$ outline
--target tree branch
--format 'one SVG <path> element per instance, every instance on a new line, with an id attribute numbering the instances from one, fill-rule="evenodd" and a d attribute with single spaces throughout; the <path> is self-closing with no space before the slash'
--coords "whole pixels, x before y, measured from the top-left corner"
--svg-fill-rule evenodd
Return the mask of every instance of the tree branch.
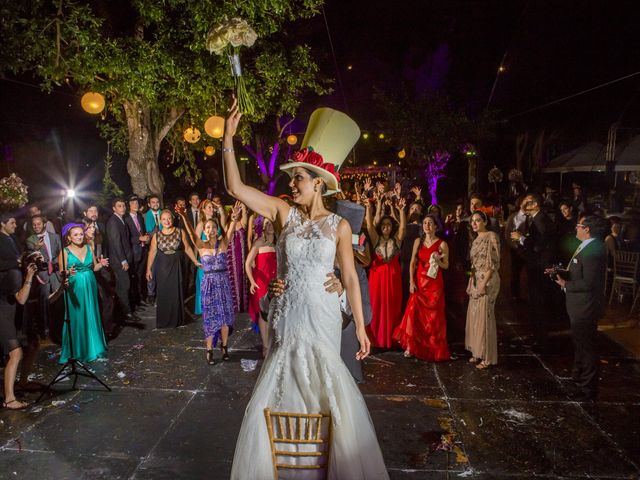
<path id="1" fill-rule="evenodd" d="M 163 125 L 159 128 L 156 134 L 154 141 L 154 147 L 156 152 L 159 152 L 162 141 L 173 127 L 177 121 L 185 112 L 185 108 L 183 107 L 180 108 L 172 107 L 169 112 L 168 117 L 165 121 Z"/>

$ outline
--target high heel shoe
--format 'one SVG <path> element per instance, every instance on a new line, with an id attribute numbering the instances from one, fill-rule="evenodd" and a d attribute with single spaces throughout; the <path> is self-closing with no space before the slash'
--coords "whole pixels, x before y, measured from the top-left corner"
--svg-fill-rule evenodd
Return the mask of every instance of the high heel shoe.
<path id="1" fill-rule="evenodd" d="M 212 349 L 208 349 L 206 355 L 207 362 L 209 365 L 213 365 L 214 363 L 213 351 Z"/>
<path id="2" fill-rule="evenodd" d="M 221 345 L 222 356 L 222 360 L 225 361 L 231 360 L 230 359 L 230 357 L 228 353 L 228 346 L 226 345 Z"/>

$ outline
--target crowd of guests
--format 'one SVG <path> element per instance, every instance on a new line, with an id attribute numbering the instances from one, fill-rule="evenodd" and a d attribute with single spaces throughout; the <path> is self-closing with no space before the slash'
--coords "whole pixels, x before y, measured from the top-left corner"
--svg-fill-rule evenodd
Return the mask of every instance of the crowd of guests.
<path id="1" fill-rule="evenodd" d="M 157 306 L 156 328 L 175 328 L 186 323 L 185 309 L 193 297 L 193 314 L 202 316 L 207 363 L 214 364 L 214 349 L 220 344 L 222 360 L 229 360 L 228 342 L 238 312 L 248 312 L 261 340 L 264 356 L 269 348 L 266 308 L 261 302 L 283 286 L 278 284 L 276 255 L 278 234 L 271 222 L 250 212 L 240 203 L 225 207 L 220 196 L 212 195 L 203 200 L 196 191 L 163 208 L 159 196 L 114 198 L 109 215 L 102 217 L 96 204 L 87 204 L 80 219 L 55 228 L 35 204 L 28 207 L 26 219 L 18 224 L 18 213 L 6 213 L 0 220 L 0 338 L 3 354 L 7 356 L 4 379 L 4 407 L 23 408 L 25 404 L 16 399 L 13 386 L 21 359 L 20 389 L 38 388 L 26 381 L 41 339 L 48 337 L 61 345 L 60 364 L 71 358 L 89 362 L 106 355 L 108 338 L 124 325 L 143 326 L 136 312 L 140 306 Z M 616 250 L 633 246 L 633 232 L 623 231 L 621 219 L 613 216 L 603 228 L 601 212 L 591 212 L 578 186 L 571 199 L 561 200 L 532 193 L 516 195 L 508 218 L 498 218 L 503 210 L 484 205 L 479 194 L 458 203 L 446 217 L 439 205 L 427 205 L 417 185 L 404 192 L 401 185 L 367 179 L 344 189 L 336 202 L 362 211 L 363 222 L 354 222 L 354 253 L 364 301 L 365 321 L 372 345 L 382 349 L 401 348 L 406 356 L 428 361 L 444 361 L 451 358 L 447 338 L 447 305 L 466 305 L 465 346 L 478 370 L 498 363 L 495 305 L 501 287 L 499 272 L 502 252 L 509 258 L 511 296 L 514 302 L 522 302 L 521 273 L 526 272 L 530 322 L 535 341 L 543 343 L 553 318 L 565 319 L 572 316 L 559 285 L 567 280 L 556 273 L 570 268 L 583 241 L 575 230 L 590 230 L 593 237 L 608 234 L 603 244 L 610 259 Z M 593 332 L 580 335 L 584 348 L 576 376 L 590 395 L 595 391 Z M 601 314 L 603 303 L 598 295 L 590 320 Z M 363 381 L 360 365 L 350 368 L 356 380 Z M 340 290 L 339 271 L 331 278 L 336 292 Z M 563 286 L 569 303 L 571 286 Z M 56 301 L 66 289 L 65 302 Z M 335 199 L 327 201 L 336 212 Z M 586 367 L 588 380 L 580 377 Z M 563 268 L 548 269 L 561 262 Z"/>

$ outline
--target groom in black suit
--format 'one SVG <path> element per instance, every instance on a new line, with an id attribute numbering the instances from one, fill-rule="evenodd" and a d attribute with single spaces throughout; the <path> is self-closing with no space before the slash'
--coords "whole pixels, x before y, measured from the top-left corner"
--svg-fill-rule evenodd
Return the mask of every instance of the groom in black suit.
<path id="1" fill-rule="evenodd" d="M 566 293 L 566 305 L 571 324 L 571 331 L 575 350 L 572 376 L 578 390 L 572 397 L 577 400 L 594 400 L 597 394 L 598 370 L 599 360 L 597 350 L 597 324 L 604 311 L 604 285 L 607 260 L 606 248 L 602 240 L 607 230 L 607 221 L 600 216 L 588 215 L 580 218 L 576 228 L 576 237 L 581 242 L 571 258 L 567 271 L 557 277 L 556 281 Z"/>
<path id="2" fill-rule="evenodd" d="M 130 278 L 129 270 L 133 265 L 133 252 L 131 247 L 129 231 L 125 223 L 125 216 L 126 208 L 124 199 L 120 198 L 115 198 L 112 203 L 113 214 L 108 220 L 106 224 L 106 228 L 109 247 L 109 258 L 110 266 L 115 275 L 116 283 L 116 291 L 117 303 L 121 314 L 128 320 L 138 321 L 138 318 L 133 315 L 129 300 Z"/>

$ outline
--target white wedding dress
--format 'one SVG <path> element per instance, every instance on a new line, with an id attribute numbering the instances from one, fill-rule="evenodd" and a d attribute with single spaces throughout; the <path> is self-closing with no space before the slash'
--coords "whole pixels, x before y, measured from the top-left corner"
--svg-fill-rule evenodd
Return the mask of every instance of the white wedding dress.
<path id="1" fill-rule="evenodd" d="M 360 391 L 340 357 L 341 319 L 339 296 L 325 291 L 326 275 L 334 270 L 336 251 L 336 230 L 341 217 L 331 214 L 317 221 L 303 220 L 298 210 L 292 207 L 277 244 L 278 277 L 287 280 L 285 293 L 272 302 L 269 315 L 270 347 L 246 411 L 236 446 L 231 475 L 231 480 L 272 480 L 274 476 L 269 439 L 263 411 L 267 406 L 274 411 L 309 413 L 331 413 L 333 428 L 328 478 L 335 480 L 382 480 L 389 479 L 371 419 Z M 283 474 L 281 478 L 312 479 L 322 478 L 323 471 L 301 470 Z"/>

